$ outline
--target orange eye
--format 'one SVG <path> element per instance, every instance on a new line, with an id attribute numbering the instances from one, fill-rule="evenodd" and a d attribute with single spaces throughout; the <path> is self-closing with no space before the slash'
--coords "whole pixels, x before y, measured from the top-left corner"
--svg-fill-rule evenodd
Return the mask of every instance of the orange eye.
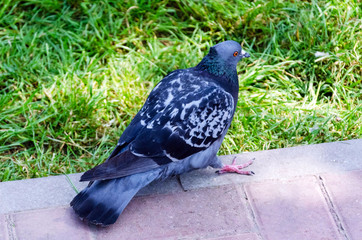
<path id="1" fill-rule="evenodd" d="M 239 54 L 236 50 L 233 54 L 234 57 L 238 56 L 238 54 Z"/>

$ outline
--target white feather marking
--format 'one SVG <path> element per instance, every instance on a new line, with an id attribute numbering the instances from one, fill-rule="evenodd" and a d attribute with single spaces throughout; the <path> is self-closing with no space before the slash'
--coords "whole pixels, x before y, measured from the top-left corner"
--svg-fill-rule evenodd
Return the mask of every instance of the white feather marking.
<path id="1" fill-rule="evenodd" d="M 176 108 L 174 109 L 173 110 L 170 114 L 170 117 L 173 118 L 178 114 L 179 111 L 180 110 Z"/>
<path id="2" fill-rule="evenodd" d="M 175 126 L 174 126 L 169 123 L 171 122 L 167 122 L 164 126 L 163 128 L 168 128 L 169 129 L 173 132 L 179 127 Z"/>
<path id="3" fill-rule="evenodd" d="M 187 144 L 194 147 L 206 147 L 206 148 L 210 146 L 211 142 L 207 143 L 209 144 L 204 144 L 203 142 L 200 144 L 196 144 L 191 141 L 191 137 L 187 139 L 184 139 Z"/>
<path id="4" fill-rule="evenodd" d="M 149 157 L 145 154 L 143 154 L 132 151 L 132 154 L 136 155 L 134 156 L 143 157 Z"/>
<path id="5" fill-rule="evenodd" d="M 180 120 L 184 120 L 185 118 L 186 113 L 187 109 L 188 109 L 193 106 L 197 106 L 196 107 L 200 105 L 201 101 L 205 98 L 201 98 L 201 99 L 187 103 L 188 104 L 183 104 L 182 107 L 183 105 L 183 110 L 182 110 L 180 118 L 182 119 Z"/>
<path id="6" fill-rule="evenodd" d="M 181 160 L 173 157 L 165 151 L 162 152 L 173 162 L 174 162 Z"/>
<path id="7" fill-rule="evenodd" d="M 154 120 L 148 123 L 146 128 L 148 129 L 152 129 L 153 128 Z"/>
<path id="8" fill-rule="evenodd" d="M 174 97 L 171 91 L 169 90 L 168 89 L 168 94 L 167 98 L 164 102 L 164 105 L 167 106 L 169 105 L 174 98 Z"/>
<path id="9" fill-rule="evenodd" d="M 171 82 L 173 85 L 174 83 L 181 84 L 180 78 L 177 78 L 173 80 Z"/>
<path id="10" fill-rule="evenodd" d="M 190 133 L 190 137 L 186 139 L 187 138 L 182 137 L 186 143 L 192 146 L 197 147 L 209 147 L 211 143 L 210 142 L 206 144 L 203 142 L 199 144 L 192 141 L 192 138 L 196 138 L 201 139 L 209 137 L 216 138 L 220 137 L 220 136 L 227 126 L 228 121 L 231 116 L 234 104 L 233 100 L 230 95 L 225 100 L 226 109 L 220 109 L 214 108 L 210 106 L 205 108 L 202 112 L 198 112 L 194 110 L 188 115 Z M 195 104 L 197 101 L 199 105 L 203 98 L 199 100 L 191 102 L 183 105 L 184 108 L 181 114 L 181 119 L 186 117 L 186 110 Z M 216 90 L 211 93 L 212 95 L 215 91 L 219 91 L 221 90 Z M 205 96 L 204 98 L 209 98 L 209 96 Z"/>

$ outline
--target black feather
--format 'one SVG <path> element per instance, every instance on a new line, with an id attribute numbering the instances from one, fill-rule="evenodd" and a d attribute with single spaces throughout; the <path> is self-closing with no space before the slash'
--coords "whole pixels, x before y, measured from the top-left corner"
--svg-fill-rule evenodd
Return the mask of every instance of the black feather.
<path id="1" fill-rule="evenodd" d="M 145 172 L 157 168 L 162 164 L 170 163 L 172 161 L 167 158 L 156 158 L 140 157 L 136 156 L 127 150 L 109 159 L 105 162 L 84 173 L 81 177 L 80 181 L 84 181 L 105 180 L 123 177 L 138 173 Z"/>

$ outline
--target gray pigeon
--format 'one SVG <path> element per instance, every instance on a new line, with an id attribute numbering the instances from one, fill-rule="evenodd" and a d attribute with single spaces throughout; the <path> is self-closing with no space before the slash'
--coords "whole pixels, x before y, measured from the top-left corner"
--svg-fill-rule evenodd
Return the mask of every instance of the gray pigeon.
<path id="1" fill-rule="evenodd" d="M 241 171 L 240 169 L 251 163 L 240 165 L 223 165 L 216 155 L 231 123 L 235 110 L 238 98 L 238 77 L 236 69 L 237 63 L 243 58 L 251 56 L 243 50 L 238 42 L 232 41 L 225 41 L 210 48 L 209 52 L 196 67 L 174 71 L 169 74 L 157 84 L 150 94 L 144 105 L 131 122 L 121 136 L 116 147 L 105 162 L 84 173 L 79 181 L 90 181 L 89 185 L 76 196 L 70 204 L 79 217 L 95 225 L 107 226 L 114 223 L 133 197 L 141 188 L 158 179 L 163 179 L 193 170 L 210 166 L 216 168 L 221 168 L 220 173 L 231 172 L 251 175 L 252 171 Z"/>

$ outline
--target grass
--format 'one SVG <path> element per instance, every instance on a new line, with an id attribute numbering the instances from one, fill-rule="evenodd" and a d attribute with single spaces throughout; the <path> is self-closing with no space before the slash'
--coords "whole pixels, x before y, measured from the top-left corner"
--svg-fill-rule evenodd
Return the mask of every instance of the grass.
<path id="1" fill-rule="evenodd" d="M 362 4 L 358 0 L 306 1 L 261 0 L 201 1 L 182 0 L 178 1 L 128 1 L 32 0 L 22 1 L 0 0 L 0 181 L 5 181 L 84 171 L 105 160 L 123 131 L 140 108 L 154 85 L 169 72 L 179 68 L 195 66 L 207 52 L 209 47 L 218 42 L 229 39 L 239 41 L 252 56 L 239 64 L 240 93 L 237 111 L 232 125 L 219 153 L 227 154 L 362 138 Z M 329 54 L 322 57 L 314 57 L 317 51 Z"/>

